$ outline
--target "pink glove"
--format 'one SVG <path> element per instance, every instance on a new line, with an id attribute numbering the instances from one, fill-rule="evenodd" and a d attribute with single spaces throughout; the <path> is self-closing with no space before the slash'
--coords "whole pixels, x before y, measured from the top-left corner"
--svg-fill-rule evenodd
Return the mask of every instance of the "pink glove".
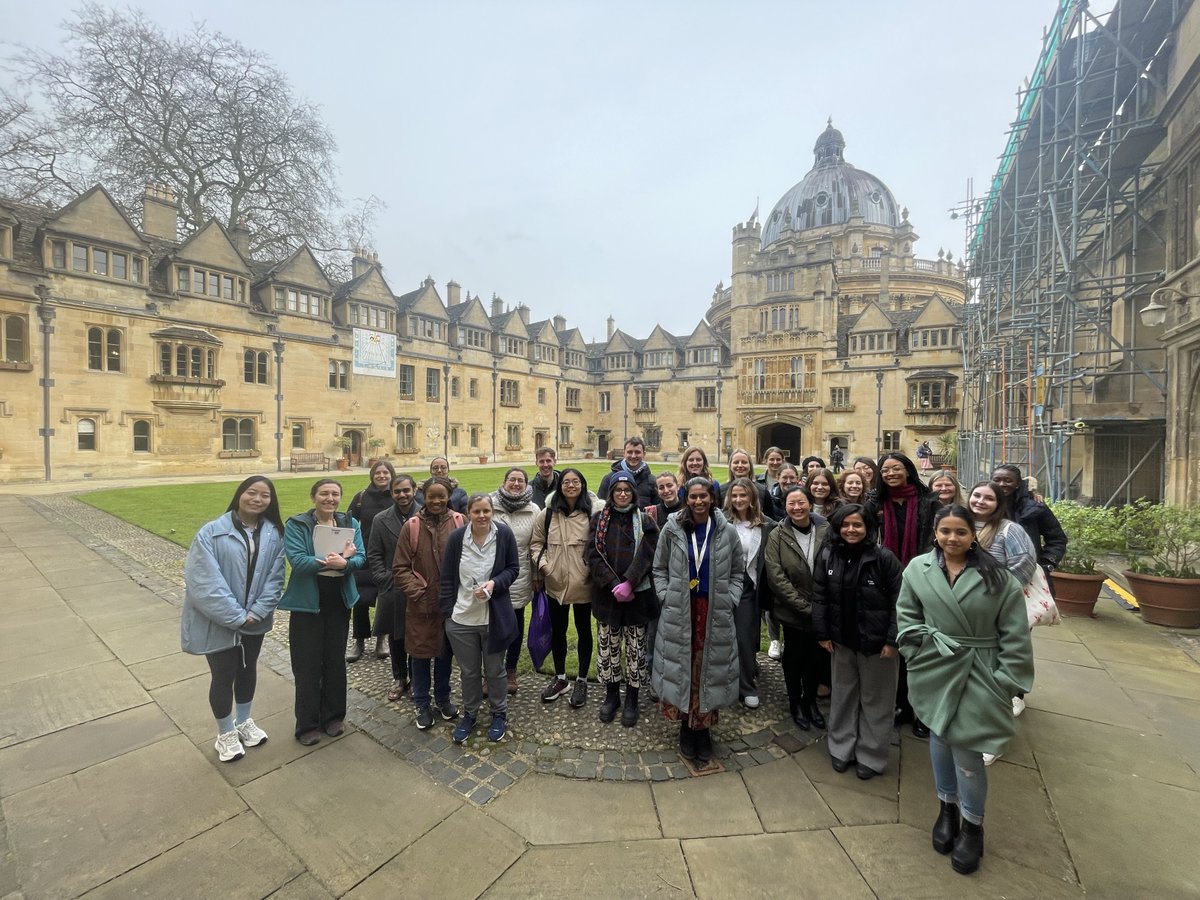
<path id="1" fill-rule="evenodd" d="M 627 581 L 623 581 L 612 589 L 612 593 L 616 600 L 621 603 L 632 601 L 634 594 L 634 587 Z"/>

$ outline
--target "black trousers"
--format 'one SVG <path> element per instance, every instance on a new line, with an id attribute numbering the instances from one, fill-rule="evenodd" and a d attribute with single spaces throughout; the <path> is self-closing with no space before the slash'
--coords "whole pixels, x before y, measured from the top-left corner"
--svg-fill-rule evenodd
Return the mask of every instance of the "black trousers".
<path id="1" fill-rule="evenodd" d="M 313 575 L 317 579 L 320 590 L 320 604 L 318 613 L 293 612 L 290 617 L 289 647 L 296 692 L 295 706 L 296 734 L 322 729 L 331 722 L 346 717 L 347 685 L 345 650 L 349 629 L 350 612 L 344 605 L 336 579 Z M 320 585 L 324 581 L 332 582 L 328 586 Z"/>
<path id="2" fill-rule="evenodd" d="M 252 701 L 255 693 L 257 680 L 257 662 L 265 635 L 242 635 L 241 644 L 206 656 L 211 674 L 209 701 L 214 718 L 219 720 L 229 716 L 234 702 L 247 703 Z"/>
<path id="3" fill-rule="evenodd" d="M 578 677 L 586 678 L 590 668 L 594 644 L 591 626 L 591 603 L 563 604 L 554 598 L 550 598 L 550 609 L 552 629 L 552 641 L 551 652 L 556 674 L 565 674 L 565 666 L 568 647 L 567 632 L 572 608 L 577 634 L 577 648 L 579 667 Z"/>
<path id="4" fill-rule="evenodd" d="M 756 681 L 757 671 L 757 661 L 756 656 L 761 644 L 761 621 L 756 587 L 747 575 L 743 580 L 743 591 L 737 607 L 734 611 L 734 617 L 739 658 L 739 695 L 741 699 L 753 695 L 757 695 Z"/>
<path id="5" fill-rule="evenodd" d="M 783 623 L 784 644 L 783 648 L 782 665 L 790 708 L 794 710 L 797 706 L 812 707 L 816 702 L 822 662 L 821 655 L 827 654 L 817 642 L 814 633 Z"/>
<path id="6" fill-rule="evenodd" d="M 376 603 L 377 589 L 369 573 L 358 569 L 354 574 L 360 597 L 352 611 L 353 623 L 353 639 L 358 640 L 366 640 L 372 636 L 372 626 L 370 616 L 370 610 Z"/>

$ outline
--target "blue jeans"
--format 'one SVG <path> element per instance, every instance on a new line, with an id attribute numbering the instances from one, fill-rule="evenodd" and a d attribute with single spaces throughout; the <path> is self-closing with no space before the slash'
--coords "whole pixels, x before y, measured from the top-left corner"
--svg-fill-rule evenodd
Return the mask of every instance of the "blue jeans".
<path id="1" fill-rule="evenodd" d="M 449 700 L 450 694 L 451 661 L 449 655 L 443 654 L 432 660 L 412 658 L 412 689 L 413 703 L 419 709 L 430 705 L 430 684 L 432 667 L 433 687 L 435 700 L 439 704 Z"/>
<path id="2" fill-rule="evenodd" d="M 963 819 L 976 824 L 983 823 L 987 791 L 986 771 L 981 753 L 946 743 L 938 735 L 931 733 L 929 740 L 929 751 L 937 794 L 940 801 L 960 804 Z"/>

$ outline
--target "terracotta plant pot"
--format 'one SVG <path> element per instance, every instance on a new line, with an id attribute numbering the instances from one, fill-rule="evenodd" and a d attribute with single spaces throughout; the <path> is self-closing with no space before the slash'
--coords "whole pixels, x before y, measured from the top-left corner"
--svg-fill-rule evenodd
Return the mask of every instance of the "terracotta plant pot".
<path id="1" fill-rule="evenodd" d="M 480 465 L 488 463 L 488 457 L 485 455 L 480 455 L 478 458 Z"/>
<path id="2" fill-rule="evenodd" d="M 348 458 L 342 457 L 337 458 L 337 466 L 338 470 L 343 471 L 348 470 L 349 462 Z"/>
<path id="3" fill-rule="evenodd" d="M 1200 579 L 1168 578 L 1133 572 L 1126 569 L 1124 574 L 1137 601 L 1144 621 L 1151 624 L 1182 628 L 1200 628 Z"/>
<path id="4" fill-rule="evenodd" d="M 1094 617 L 1094 608 L 1106 577 L 1102 574 L 1075 574 L 1053 571 L 1051 577 L 1053 584 L 1056 604 L 1061 615 Z"/>

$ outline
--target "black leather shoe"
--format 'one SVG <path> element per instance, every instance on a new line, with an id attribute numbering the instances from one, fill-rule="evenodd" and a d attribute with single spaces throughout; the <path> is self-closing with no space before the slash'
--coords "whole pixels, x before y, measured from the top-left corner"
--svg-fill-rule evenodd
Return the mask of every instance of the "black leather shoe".
<path id="1" fill-rule="evenodd" d="M 842 773 L 846 772 L 850 765 L 854 763 L 854 759 L 843 760 L 836 757 L 831 757 L 831 765 L 835 772 Z"/>
<path id="2" fill-rule="evenodd" d="M 912 730 L 913 736 L 921 740 L 928 740 L 930 735 L 930 729 L 918 719 L 913 721 Z"/>
<path id="3" fill-rule="evenodd" d="M 960 830 L 960 817 L 959 808 L 957 804 L 940 801 L 940 810 L 939 815 L 933 826 L 932 833 L 932 845 L 937 852 L 943 855 L 949 854 L 952 850 Z"/>
<path id="4" fill-rule="evenodd" d="M 976 824 L 963 819 L 961 825 L 961 829 L 951 854 L 951 861 L 953 869 L 960 874 L 970 874 L 978 869 L 980 860 L 984 853 L 984 840 L 982 824 Z"/>
<path id="5" fill-rule="evenodd" d="M 810 731 L 812 723 L 803 707 L 796 707 L 793 712 L 792 716 L 793 720 L 797 727 L 804 731 Z"/>
<path id="6" fill-rule="evenodd" d="M 815 703 L 808 707 L 807 713 L 809 718 L 814 726 L 822 730 L 826 729 L 827 724 L 823 715 Z"/>
<path id="7" fill-rule="evenodd" d="M 695 760 L 697 755 L 697 734 L 685 723 L 681 723 L 679 743 L 680 754 L 687 760 Z"/>
<path id="8" fill-rule="evenodd" d="M 880 774 L 864 764 L 857 764 L 855 773 L 857 778 L 861 780 L 869 780 Z"/>
<path id="9" fill-rule="evenodd" d="M 696 753 L 696 758 L 699 763 L 706 764 L 711 760 L 713 753 L 713 748 L 710 729 L 706 728 L 695 732 L 697 748 Z"/>

